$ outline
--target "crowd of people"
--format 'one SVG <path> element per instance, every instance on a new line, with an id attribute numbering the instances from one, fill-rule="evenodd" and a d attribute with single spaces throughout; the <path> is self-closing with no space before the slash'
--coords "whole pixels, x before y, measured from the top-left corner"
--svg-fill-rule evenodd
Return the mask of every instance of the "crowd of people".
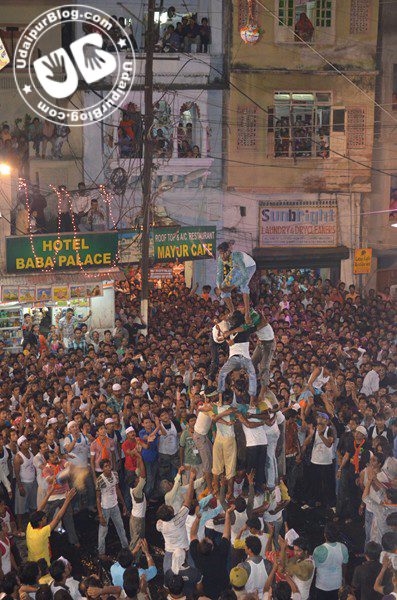
<path id="1" fill-rule="evenodd" d="M 172 5 L 167 11 L 165 22 L 160 18 L 161 27 L 160 25 L 159 38 L 156 47 L 156 51 L 168 53 L 183 52 L 191 53 L 193 51 L 200 53 L 207 53 L 209 45 L 211 42 L 211 28 L 207 17 L 202 17 L 199 24 L 195 14 L 188 15 L 178 14 Z"/>
<path id="2" fill-rule="evenodd" d="M 397 508 L 397 399 L 395 306 L 388 290 L 360 295 L 353 285 L 335 284 L 308 271 L 256 272 L 253 258 L 225 243 L 219 247 L 217 287 L 186 288 L 182 274 L 151 292 L 148 330 L 139 312 L 139 290 L 134 283 L 117 292 L 115 329 L 101 332 L 90 329 L 90 315 L 82 323 L 70 308 L 46 336 L 27 314 L 24 324 L 24 351 L 11 356 L 0 341 L 0 484 L 3 494 L 0 504 L 0 584 L 5 598 L 70 600 L 125 597 L 133 600 L 146 598 L 232 600 L 274 599 L 317 600 L 396 598 Z M 91 563 L 75 571 L 75 558 L 83 555 L 92 557 Z M 97 539 L 96 547 L 86 545 L 87 531 Z M 84 514 L 84 528 L 74 524 Z"/>
<path id="3" fill-rule="evenodd" d="M 80 232 L 103 231 L 107 229 L 106 206 L 98 189 L 87 189 L 84 182 L 80 182 L 76 191 L 69 193 L 65 185 L 59 185 L 57 194 L 51 193 L 47 203 L 48 196 L 44 195 L 39 186 L 27 180 L 26 189 L 23 187 L 18 191 L 16 208 L 12 211 L 11 230 L 13 235 L 23 235 L 56 232 L 71 232 L 75 229 Z"/>
<path id="4" fill-rule="evenodd" d="M 46 120 L 41 120 L 37 117 L 32 118 L 26 114 L 25 120 L 17 119 L 12 130 L 8 123 L 3 123 L 0 132 L 0 155 L 1 159 L 8 162 L 17 168 L 21 177 L 28 176 L 28 163 L 29 157 L 48 159 L 62 159 L 62 148 L 70 133 L 70 129 L 63 121 L 56 124 Z M 51 146 L 50 154 L 47 151 L 47 147 Z"/>

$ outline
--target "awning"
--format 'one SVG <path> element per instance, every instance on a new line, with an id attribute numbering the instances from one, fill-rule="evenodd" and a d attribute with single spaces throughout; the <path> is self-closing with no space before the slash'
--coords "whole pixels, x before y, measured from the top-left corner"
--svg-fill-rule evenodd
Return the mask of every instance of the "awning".
<path id="1" fill-rule="evenodd" d="M 298 268 L 331 268 L 340 266 L 340 261 L 349 258 L 350 255 L 348 247 L 343 246 L 325 248 L 311 247 L 289 248 L 281 247 L 258 247 L 253 249 L 253 256 L 256 261 L 258 268 L 268 269 L 273 268 L 281 269 Z"/>
<path id="2" fill-rule="evenodd" d="M 117 267 L 105 271 L 87 270 L 87 276 L 80 270 L 76 271 L 60 272 L 55 271 L 50 273 L 30 273 L 12 274 L 0 273 L 0 285 L 16 286 L 21 285 L 61 285 L 85 283 L 91 281 L 94 275 L 96 281 L 119 281 L 125 279 L 125 274 Z"/>

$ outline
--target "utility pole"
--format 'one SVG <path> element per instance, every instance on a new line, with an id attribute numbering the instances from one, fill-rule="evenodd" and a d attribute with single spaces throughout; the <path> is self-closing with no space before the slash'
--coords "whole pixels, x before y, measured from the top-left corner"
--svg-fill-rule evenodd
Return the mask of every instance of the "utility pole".
<path id="1" fill-rule="evenodd" d="M 145 111 L 144 120 L 144 138 L 143 142 L 144 158 L 142 180 L 142 190 L 143 202 L 142 206 L 143 216 L 142 248 L 141 269 L 142 282 L 141 299 L 141 313 L 144 321 L 148 326 L 149 312 L 148 308 L 149 302 L 149 253 L 150 241 L 151 205 L 152 195 L 151 184 L 153 160 L 153 146 L 151 137 L 154 114 L 153 109 L 153 60 L 155 41 L 155 24 L 154 20 L 155 4 L 155 0 L 148 0 L 147 30 L 145 43 L 146 49 L 144 96 Z"/>

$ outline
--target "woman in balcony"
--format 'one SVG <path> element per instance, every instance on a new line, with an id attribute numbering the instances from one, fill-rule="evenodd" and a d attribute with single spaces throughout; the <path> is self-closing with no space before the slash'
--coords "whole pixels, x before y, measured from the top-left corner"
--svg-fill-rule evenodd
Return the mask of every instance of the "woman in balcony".
<path id="1" fill-rule="evenodd" d="M 302 12 L 298 20 L 295 25 L 295 33 L 297 37 L 297 41 L 311 42 L 313 37 L 314 32 L 314 28 L 310 20 L 304 11 Z"/>

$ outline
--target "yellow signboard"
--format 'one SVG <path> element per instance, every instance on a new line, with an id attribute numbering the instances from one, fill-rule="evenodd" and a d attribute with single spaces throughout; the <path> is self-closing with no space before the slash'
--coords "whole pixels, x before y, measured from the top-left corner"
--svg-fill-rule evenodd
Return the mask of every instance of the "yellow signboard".
<path id="1" fill-rule="evenodd" d="M 371 272 L 372 252 L 372 248 L 365 248 L 361 249 L 356 249 L 354 256 L 354 274 L 368 274 Z"/>
<path id="2" fill-rule="evenodd" d="M 9 64 L 10 60 L 7 51 L 3 42 L 0 37 L 0 70 L 7 66 Z"/>

